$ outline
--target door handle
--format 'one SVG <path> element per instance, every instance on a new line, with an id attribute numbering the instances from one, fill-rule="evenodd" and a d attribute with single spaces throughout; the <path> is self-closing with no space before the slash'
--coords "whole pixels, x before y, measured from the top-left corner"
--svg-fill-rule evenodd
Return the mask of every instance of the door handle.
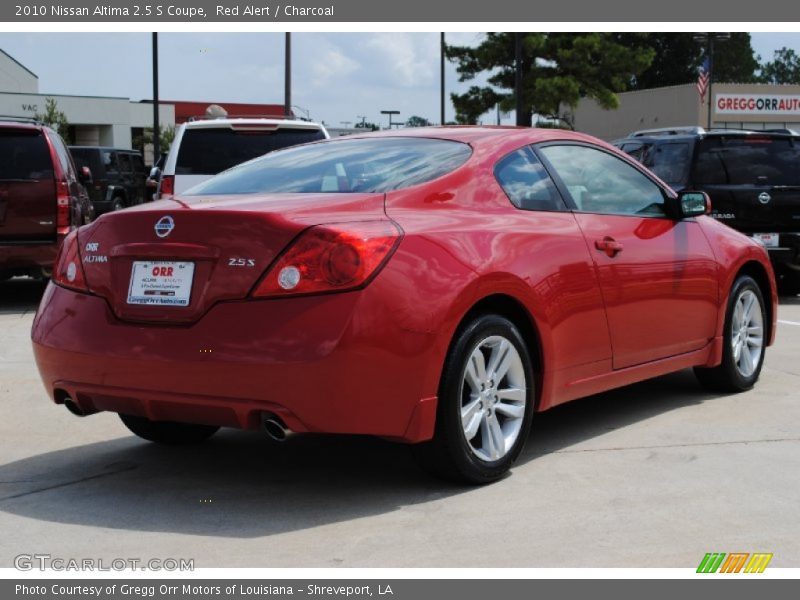
<path id="1" fill-rule="evenodd" d="M 595 245 L 596 249 L 604 251 L 608 257 L 613 258 L 620 252 L 623 250 L 624 246 L 613 238 L 609 236 L 605 236 L 602 240 L 596 240 Z"/>

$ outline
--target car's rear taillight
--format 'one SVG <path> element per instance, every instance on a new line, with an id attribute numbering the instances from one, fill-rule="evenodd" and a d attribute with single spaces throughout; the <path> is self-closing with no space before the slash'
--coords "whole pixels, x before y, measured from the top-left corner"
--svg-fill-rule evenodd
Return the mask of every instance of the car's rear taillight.
<path id="1" fill-rule="evenodd" d="M 59 250 L 53 271 L 52 280 L 57 284 L 64 287 L 80 291 L 88 291 L 80 256 L 77 230 L 73 230 L 65 238 Z"/>
<path id="2" fill-rule="evenodd" d="M 174 195 L 174 176 L 170 175 L 166 175 L 161 178 L 159 190 L 159 198 L 168 198 Z"/>
<path id="3" fill-rule="evenodd" d="M 57 232 L 60 235 L 66 235 L 69 231 L 71 227 L 71 199 L 67 183 L 63 181 L 56 181 L 57 201 L 57 220 L 56 218 Z"/>
<path id="4" fill-rule="evenodd" d="M 374 278 L 399 244 L 402 234 L 398 226 L 389 221 L 370 221 L 328 225 L 318 225 L 307 230 L 296 239 L 269 269 L 252 294 L 256 297 L 267 297 L 336 292 L 351 290 L 365 286 Z"/>

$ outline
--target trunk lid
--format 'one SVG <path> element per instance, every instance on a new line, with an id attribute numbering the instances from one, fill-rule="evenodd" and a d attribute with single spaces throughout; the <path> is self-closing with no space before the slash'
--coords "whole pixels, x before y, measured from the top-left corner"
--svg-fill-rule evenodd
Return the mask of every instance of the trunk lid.
<path id="1" fill-rule="evenodd" d="M 182 324 L 194 322 L 217 302 L 245 298 L 278 255 L 306 228 L 319 224 L 384 218 L 384 194 L 291 194 L 177 197 L 105 215 L 79 231 L 79 241 L 86 280 L 92 292 L 105 298 L 116 316 L 122 320 L 151 323 Z M 171 284 L 160 277 L 169 278 L 176 287 L 173 291 L 164 291 L 162 285 Z M 142 295 L 151 294 L 153 304 L 131 303 L 141 301 Z M 160 303 L 184 301 L 185 305 L 169 305 Z"/>

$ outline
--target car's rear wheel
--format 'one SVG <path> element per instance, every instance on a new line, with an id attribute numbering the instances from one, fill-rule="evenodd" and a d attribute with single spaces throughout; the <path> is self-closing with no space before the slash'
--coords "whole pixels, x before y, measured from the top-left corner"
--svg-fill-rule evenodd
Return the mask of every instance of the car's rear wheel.
<path id="1" fill-rule="evenodd" d="M 210 438 L 220 427 L 195 424 L 160 421 L 152 421 L 144 417 L 120 414 L 120 419 L 130 431 L 139 437 L 152 442 L 170 445 L 179 445 L 199 443 Z"/>
<path id="2" fill-rule="evenodd" d="M 489 483 L 503 477 L 520 453 L 529 433 L 534 401 L 534 382 L 531 361 L 526 345 L 517 327 L 506 318 L 496 315 L 483 315 L 470 322 L 458 332 L 447 358 L 440 389 L 435 435 L 433 440 L 413 447 L 423 467 L 442 477 L 475 484 Z"/>
<path id="3" fill-rule="evenodd" d="M 753 278 L 747 275 L 741 275 L 734 283 L 728 301 L 725 324 L 722 361 L 719 366 L 712 368 L 696 368 L 695 373 L 703 386 L 714 391 L 739 392 L 751 389 L 759 377 L 763 363 L 766 338 L 766 309 L 761 289 Z"/>
<path id="4" fill-rule="evenodd" d="M 121 210 L 125 208 L 125 204 L 122 198 L 118 196 L 113 199 L 111 209 L 113 211 L 117 211 Z"/>

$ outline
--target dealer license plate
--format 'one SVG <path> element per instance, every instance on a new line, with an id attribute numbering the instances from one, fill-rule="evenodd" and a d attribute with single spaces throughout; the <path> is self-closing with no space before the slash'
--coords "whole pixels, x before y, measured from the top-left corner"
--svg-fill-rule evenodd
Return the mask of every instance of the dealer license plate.
<path id="1" fill-rule="evenodd" d="M 779 247 L 779 233 L 755 233 L 752 237 L 764 246 L 768 248 Z"/>
<path id="2" fill-rule="evenodd" d="M 131 276 L 127 302 L 131 304 L 166 306 L 189 306 L 191 292 L 194 270 L 194 262 L 154 261 L 134 261 Z"/>

